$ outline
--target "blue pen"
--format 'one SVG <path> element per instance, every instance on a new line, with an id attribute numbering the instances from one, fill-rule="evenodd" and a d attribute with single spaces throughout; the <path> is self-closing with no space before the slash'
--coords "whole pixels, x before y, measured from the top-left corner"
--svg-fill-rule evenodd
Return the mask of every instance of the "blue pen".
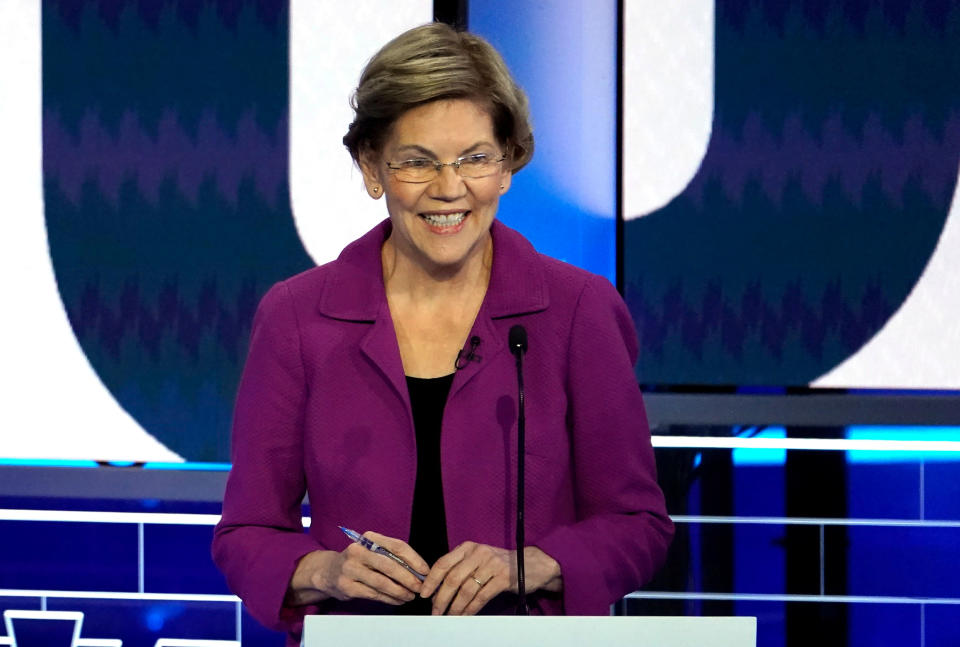
<path id="1" fill-rule="evenodd" d="M 382 546 L 352 530 L 341 526 L 338 527 L 354 542 L 373 552 L 383 555 L 398 563 L 416 577 L 422 583 L 425 579 L 425 575 L 421 574 L 414 569 L 401 558 Z"/>

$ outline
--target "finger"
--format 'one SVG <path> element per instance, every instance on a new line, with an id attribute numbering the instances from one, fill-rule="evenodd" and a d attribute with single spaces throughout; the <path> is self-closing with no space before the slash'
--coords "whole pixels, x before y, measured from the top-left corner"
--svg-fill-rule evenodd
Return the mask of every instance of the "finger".
<path id="1" fill-rule="evenodd" d="M 484 560 L 481 565 L 475 568 L 466 575 L 461 583 L 457 592 L 447 611 L 448 615 L 464 615 L 467 608 L 486 588 L 495 575 L 487 575 L 492 568 L 499 568 L 503 565 L 497 560 L 497 556 L 487 547 L 481 547 L 486 549 L 477 550 L 472 557 L 478 557 Z M 457 575 L 454 571 L 450 576 L 454 577 Z"/>
<path id="2" fill-rule="evenodd" d="M 459 562 L 449 570 L 434 596 L 433 613 L 441 614 L 445 612 L 451 614 L 458 614 L 480 587 L 471 578 L 472 574 L 478 570 L 483 562 L 489 557 L 484 550 L 485 546 L 479 546 L 478 545 Z M 463 588 L 468 581 L 470 585 L 467 590 Z M 453 606 L 453 602 L 457 602 L 457 607 Z"/>
<path id="3" fill-rule="evenodd" d="M 418 578 L 400 564 L 385 555 L 368 550 L 358 544 L 352 544 L 346 549 L 351 556 L 367 565 L 373 570 L 383 573 L 409 590 L 415 593 L 419 593 L 421 584 Z M 368 532 L 363 535 L 378 543 L 385 536 L 372 532 Z"/>
<path id="4" fill-rule="evenodd" d="M 467 542 L 458 546 L 452 551 L 441 557 L 430 569 L 421 589 L 421 597 L 427 598 L 433 595 L 444 581 L 449 571 L 459 563 L 465 556 L 467 552 L 471 547 L 470 542 Z"/>
<path id="5" fill-rule="evenodd" d="M 468 561 L 478 545 L 471 542 L 465 542 L 439 560 L 431 570 L 430 576 L 437 578 L 431 583 L 433 602 L 433 614 L 444 614 L 456 594 L 465 575 L 476 569 L 476 564 L 463 565 Z"/>
<path id="6" fill-rule="evenodd" d="M 484 586 L 484 581 L 471 574 L 462 582 L 447 611 L 447 615 L 463 615 L 466 608 L 480 593 Z"/>
<path id="7" fill-rule="evenodd" d="M 396 606 L 403 604 L 409 600 L 395 597 L 361 582 L 355 580 L 343 581 L 339 588 L 347 596 L 343 599 L 364 599 L 377 601 Z"/>
<path id="8" fill-rule="evenodd" d="M 353 544 L 344 551 L 346 558 L 341 567 L 341 573 L 352 579 L 370 584 L 370 574 L 377 574 L 391 582 L 396 589 L 394 593 L 411 589 L 400 580 L 408 578 L 418 585 L 419 581 L 395 562 L 384 556 L 370 551 L 357 544 Z M 408 581 L 409 586 L 415 585 Z"/>
<path id="9" fill-rule="evenodd" d="M 364 550 L 366 559 L 348 559 L 344 564 L 341 577 L 343 577 L 345 586 L 352 581 L 356 582 L 402 602 L 411 600 L 415 597 L 415 593 L 396 581 L 389 575 L 379 570 L 380 560 L 371 558 L 381 558 L 390 563 L 386 566 L 397 565 L 383 556 L 370 553 Z M 400 568 L 407 574 L 405 570 Z"/>
<path id="10" fill-rule="evenodd" d="M 373 553 L 369 553 L 369 562 L 371 569 L 382 573 L 406 589 L 415 594 L 419 593 L 422 588 L 422 584 L 420 580 L 404 567 L 392 559 L 384 555 Z"/>
<path id="11" fill-rule="evenodd" d="M 414 569 L 422 574 L 426 574 L 430 569 L 429 565 L 408 543 L 396 538 L 383 535 L 372 531 L 369 531 L 363 534 L 402 559 Z"/>
<path id="12" fill-rule="evenodd" d="M 477 593 L 467 606 L 463 610 L 462 615 L 475 615 L 492 599 L 508 589 L 510 579 L 506 576 L 494 576 L 484 583 Z M 478 578 L 482 583 L 484 579 Z"/>

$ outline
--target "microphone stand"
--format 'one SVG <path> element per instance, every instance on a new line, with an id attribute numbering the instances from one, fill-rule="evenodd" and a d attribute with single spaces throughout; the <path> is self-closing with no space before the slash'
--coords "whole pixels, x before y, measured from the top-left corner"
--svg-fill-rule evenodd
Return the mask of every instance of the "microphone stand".
<path id="1" fill-rule="evenodd" d="M 525 400 L 523 379 L 522 362 L 523 355 L 527 348 L 527 339 L 526 330 L 521 325 L 514 325 L 509 332 L 509 343 L 511 352 L 515 355 L 516 361 L 518 384 L 518 415 L 517 494 L 516 544 L 518 587 L 519 598 L 516 615 L 529 615 L 529 610 L 527 606 L 525 584 L 524 539 L 525 461 Z"/>

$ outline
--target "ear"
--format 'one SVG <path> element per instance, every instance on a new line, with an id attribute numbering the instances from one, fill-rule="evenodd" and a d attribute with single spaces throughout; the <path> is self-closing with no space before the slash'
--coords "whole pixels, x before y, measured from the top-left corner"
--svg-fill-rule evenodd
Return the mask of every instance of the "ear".
<path id="1" fill-rule="evenodd" d="M 512 171 L 508 170 L 500 173 L 500 180 L 499 191 L 500 195 L 505 194 L 509 189 L 511 185 L 512 179 Z"/>
<path id="2" fill-rule="evenodd" d="M 385 183 L 380 173 L 379 158 L 376 154 L 369 150 L 365 150 L 360 153 L 358 161 L 368 195 L 374 199 L 378 199 L 383 195 Z"/>

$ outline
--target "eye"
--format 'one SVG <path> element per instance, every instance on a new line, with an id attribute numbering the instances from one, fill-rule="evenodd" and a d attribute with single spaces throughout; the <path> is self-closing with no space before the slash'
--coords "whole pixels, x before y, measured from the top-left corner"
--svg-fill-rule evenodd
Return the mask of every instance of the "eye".
<path id="1" fill-rule="evenodd" d="M 424 158 L 417 158 L 411 159 L 398 163 L 400 167 L 406 169 L 424 169 L 433 167 L 435 165 L 432 160 Z"/>
<path id="2" fill-rule="evenodd" d="M 460 161 L 462 165 L 473 165 L 473 166 L 486 164 L 493 158 L 489 153 L 481 152 L 465 156 Z"/>

